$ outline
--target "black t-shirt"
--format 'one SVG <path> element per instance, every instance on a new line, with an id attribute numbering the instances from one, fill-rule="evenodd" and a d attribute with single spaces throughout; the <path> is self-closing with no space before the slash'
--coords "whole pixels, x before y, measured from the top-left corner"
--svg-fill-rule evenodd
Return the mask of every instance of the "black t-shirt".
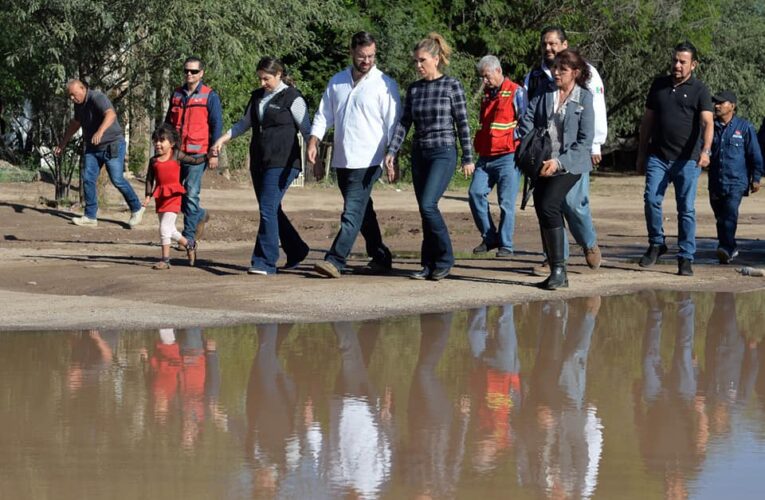
<path id="1" fill-rule="evenodd" d="M 81 104 L 74 104 L 74 117 L 81 124 L 83 135 L 87 148 L 92 149 L 105 149 L 108 144 L 118 141 L 122 139 L 122 131 L 117 119 L 109 127 L 104 133 L 102 138 L 99 144 L 95 146 L 91 144 L 91 138 L 101 125 L 103 121 L 106 111 L 113 108 L 107 96 L 100 91 L 88 89 L 85 101 Z"/>
<path id="2" fill-rule="evenodd" d="M 692 76 L 685 82 L 674 88 L 672 76 L 663 76 L 655 79 L 649 91 L 646 102 L 646 108 L 655 112 L 655 118 L 651 138 L 650 152 L 666 160 L 696 160 L 700 154 L 701 144 L 700 136 L 701 132 L 700 116 L 702 111 L 713 111 L 713 106 L 710 94 L 707 88 L 703 83 Z"/>

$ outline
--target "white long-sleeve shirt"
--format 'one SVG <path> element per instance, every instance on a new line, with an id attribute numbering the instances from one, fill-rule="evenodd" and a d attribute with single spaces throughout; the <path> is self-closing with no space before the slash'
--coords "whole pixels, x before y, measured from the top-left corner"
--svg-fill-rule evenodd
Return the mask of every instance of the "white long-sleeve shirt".
<path id="1" fill-rule="evenodd" d="M 335 168 L 347 168 L 356 169 L 382 165 L 386 148 L 393 136 L 401 111 L 400 97 L 397 84 L 375 66 L 364 77 L 354 84 L 351 66 L 332 76 L 323 95 L 312 124 L 311 135 L 321 140 L 328 129 L 334 128 L 333 155 L 331 166 Z"/>
<path id="2" fill-rule="evenodd" d="M 594 122 L 594 136 L 591 153 L 601 155 L 601 147 L 606 141 L 608 130 L 604 85 L 601 77 L 595 67 L 587 63 L 590 70 L 591 76 L 588 82 L 587 87 L 593 95 L 593 104 L 595 117 Z M 547 76 L 550 82 L 554 81 L 551 69 L 542 61 L 541 68 Z M 529 88 L 529 78 L 533 72 L 531 72 L 524 77 L 524 87 L 528 92 Z M 529 95 L 529 100 L 534 96 Z"/>

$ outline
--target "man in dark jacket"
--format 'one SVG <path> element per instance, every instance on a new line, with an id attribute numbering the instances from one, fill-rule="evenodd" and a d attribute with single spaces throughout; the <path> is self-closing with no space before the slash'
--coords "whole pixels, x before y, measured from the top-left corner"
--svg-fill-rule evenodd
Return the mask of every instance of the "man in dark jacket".
<path id="1" fill-rule="evenodd" d="M 717 255 L 721 264 L 729 264 L 738 254 L 735 237 L 739 208 L 743 197 L 760 189 L 760 179 L 763 174 L 763 160 L 754 127 L 749 121 L 736 116 L 737 98 L 733 92 L 724 91 L 712 97 L 715 112 L 714 132 L 709 170 L 708 185 L 711 206 L 715 214 L 718 242 Z"/>

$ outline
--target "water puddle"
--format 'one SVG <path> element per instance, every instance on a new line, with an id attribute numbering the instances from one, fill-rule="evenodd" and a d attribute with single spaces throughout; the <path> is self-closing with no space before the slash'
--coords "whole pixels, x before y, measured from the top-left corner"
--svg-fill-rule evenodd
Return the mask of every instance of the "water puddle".
<path id="1" fill-rule="evenodd" d="M 405 498 L 599 497 L 604 498 L 760 498 L 765 466 L 765 324 L 765 294 L 645 292 L 637 295 L 541 302 L 357 323 L 278 325 L 132 332 L 0 333 L 0 497 L 7 498 Z"/>

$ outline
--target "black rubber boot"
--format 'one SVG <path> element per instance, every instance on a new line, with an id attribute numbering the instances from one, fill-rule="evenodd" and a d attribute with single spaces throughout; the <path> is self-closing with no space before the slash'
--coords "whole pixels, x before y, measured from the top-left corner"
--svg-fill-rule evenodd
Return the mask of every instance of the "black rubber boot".
<path id="1" fill-rule="evenodd" d="M 568 286 L 564 248 L 566 241 L 565 228 L 561 226 L 556 228 L 542 230 L 547 256 L 551 271 L 549 276 L 539 286 L 544 289 L 553 290 L 560 288 L 567 288 Z"/>

